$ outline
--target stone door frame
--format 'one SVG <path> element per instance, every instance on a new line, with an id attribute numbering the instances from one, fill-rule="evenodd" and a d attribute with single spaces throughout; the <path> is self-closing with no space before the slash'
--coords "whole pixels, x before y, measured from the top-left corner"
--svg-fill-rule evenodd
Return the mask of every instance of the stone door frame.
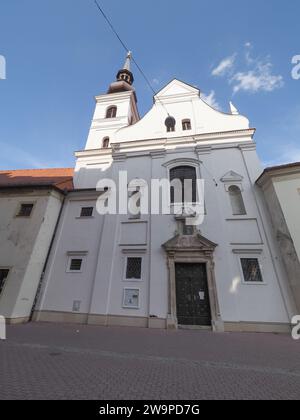
<path id="1" fill-rule="evenodd" d="M 163 246 L 167 254 L 167 263 L 169 271 L 168 298 L 168 308 L 167 329 L 178 329 L 177 313 L 176 290 L 176 263 L 188 263 L 205 264 L 206 266 L 208 287 L 212 321 L 212 330 L 218 332 L 224 332 L 224 324 L 221 317 L 219 302 L 217 292 L 215 276 L 215 266 L 213 256 L 216 245 L 204 238 L 200 234 L 189 238 L 187 237 L 179 236 L 168 242 Z M 195 238 L 198 243 L 199 244 L 195 244 Z M 177 242 L 175 246 L 174 240 Z"/>

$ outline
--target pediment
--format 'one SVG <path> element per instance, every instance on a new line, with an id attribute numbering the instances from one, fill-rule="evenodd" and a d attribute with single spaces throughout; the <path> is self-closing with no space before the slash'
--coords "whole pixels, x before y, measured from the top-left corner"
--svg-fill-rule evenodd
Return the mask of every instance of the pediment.
<path id="1" fill-rule="evenodd" d="M 167 251 L 186 251 L 190 250 L 199 251 L 208 251 L 213 252 L 218 245 L 199 234 L 194 235 L 186 236 L 181 235 L 177 235 L 161 246 Z"/>
<path id="2" fill-rule="evenodd" d="M 239 182 L 243 181 L 243 176 L 233 171 L 230 171 L 224 175 L 221 179 L 222 182 Z"/>
<path id="3" fill-rule="evenodd" d="M 168 97 L 175 96 L 196 96 L 194 95 L 200 96 L 200 90 L 186 83 L 180 81 L 176 79 L 175 79 L 171 82 L 155 95 L 155 99 L 158 98 Z"/>

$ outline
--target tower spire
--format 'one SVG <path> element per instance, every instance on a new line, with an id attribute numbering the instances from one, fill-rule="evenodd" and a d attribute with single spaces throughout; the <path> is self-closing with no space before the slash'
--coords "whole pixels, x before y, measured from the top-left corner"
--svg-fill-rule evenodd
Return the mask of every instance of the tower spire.
<path id="1" fill-rule="evenodd" d="M 108 93 L 112 93 L 126 91 L 134 91 L 134 87 L 132 86 L 134 81 L 134 77 L 131 68 L 132 52 L 128 51 L 123 68 L 119 70 L 116 76 L 116 81 L 111 84 L 109 88 Z"/>
<path id="2" fill-rule="evenodd" d="M 132 53 L 131 51 L 128 51 L 126 59 L 124 65 L 123 69 L 129 71 L 129 72 L 131 71 L 131 67 Z"/>
<path id="3" fill-rule="evenodd" d="M 124 67 L 120 70 L 119 71 L 117 75 L 117 80 L 118 82 L 123 81 L 127 83 L 131 86 L 133 84 L 134 80 L 133 74 L 131 71 L 131 64 L 132 54 L 130 50 L 127 54 L 126 59 L 124 65 Z"/>

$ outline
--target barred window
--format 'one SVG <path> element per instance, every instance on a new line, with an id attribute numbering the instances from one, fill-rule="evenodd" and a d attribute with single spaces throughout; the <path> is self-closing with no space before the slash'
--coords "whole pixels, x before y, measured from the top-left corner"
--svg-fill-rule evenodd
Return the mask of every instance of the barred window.
<path id="1" fill-rule="evenodd" d="M 4 285 L 9 273 L 9 269 L 0 269 L 0 296 L 4 287 Z"/>
<path id="2" fill-rule="evenodd" d="M 170 170 L 170 180 L 171 184 L 177 180 L 181 181 L 179 186 L 171 186 L 171 204 L 178 202 L 177 196 L 181 198 L 181 202 L 194 203 L 197 201 L 197 181 L 196 168 L 189 166 L 180 166 L 174 168 Z"/>
<path id="3" fill-rule="evenodd" d="M 126 279 L 129 280 L 141 280 L 142 274 L 142 258 L 138 257 L 128 257 L 127 260 L 126 275 Z"/>
<path id="4" fill-rule="evenodd" d="M 82 264 L 83 260 L 78 258 L 79 259 L 73 259 L 73 257 L 70 261 L 70 268 L 69 266 L 70 271 L 77 271 L 77 272 L 81 271 L 82 267 Z"/>
<path id="5" fill-rule="evenodd" d="M 242 258 L 241 261 L 242 268 L 245 282 L 259 283 L 263 283 L 263 279 L 260 267 L 259 260 L 256 258 Z"/>
<path id="6" fill-rule="evenodd" d="M 20 217 L 29 217 L 31 216 L 34 205 L 35 204 L 21 204 L 21 206 L 19 212 L 17 216 Z"/>
<path id="7" fill-rule="evenodd" d="M 80 217 L 84 218 L 85 217 L 91 217 L 93 216 L 93 212 L 94 208 L 92 207 L 84 207 L 81 209 L 81 213 Z"/>

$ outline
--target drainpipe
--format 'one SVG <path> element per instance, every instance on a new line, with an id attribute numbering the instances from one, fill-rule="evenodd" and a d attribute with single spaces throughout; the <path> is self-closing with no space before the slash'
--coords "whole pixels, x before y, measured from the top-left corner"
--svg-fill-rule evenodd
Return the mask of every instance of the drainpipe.
<path id="1" fill-rule="evenodd" d="M 52 237 L 47 255 L 43 269 L 40 279 L 35 297 L 31 311 L 29 319 L 29 322 L 32 322 L 33 317 L 36 305 L 39 298 L 40 293 L 42 286 L 43 281 L 46 270 L 50 256 L 53 246 L 56 235 L 60 221 L 66 199 L 67 194 L 68 196 L 68 191 L 66 190 L 65 189 L 63 193 L 64 195 L 58 217 Z"/>

